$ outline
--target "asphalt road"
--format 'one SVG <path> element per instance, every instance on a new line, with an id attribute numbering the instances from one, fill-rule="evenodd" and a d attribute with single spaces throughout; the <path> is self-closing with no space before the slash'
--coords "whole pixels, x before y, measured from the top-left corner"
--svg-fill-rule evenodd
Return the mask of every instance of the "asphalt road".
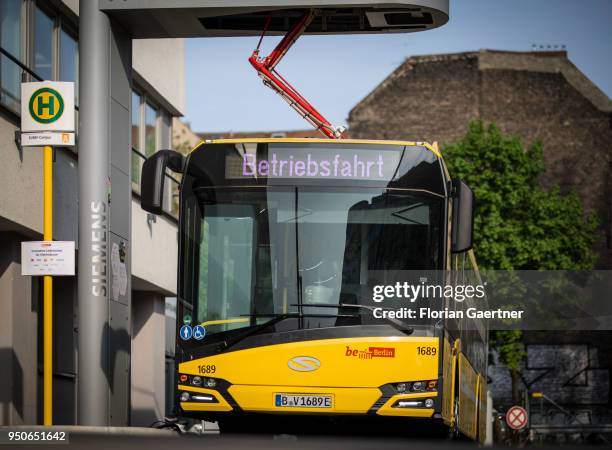
<path id="1" fill-rule="evenodd" d="M 10 446 L 11 449 L 19 450 L 24 449 L 64 450 L 72 449 L 107 450 L 145 450 L 162 449 L 166 450 L 211 449 L 219 450 L 232 449 L 259 450 L 290 450 L 294 449 L 305 450 L 333 450 L 340 449 L 363 450 L 404 450 L 408 448 L 434 450 L 443 449 L 477 448 L 473 443 L 444 441 L 437 442 L 401 439 L 397 438 L 368 438 L 334 437 L 326 436 L 322 437 L 310 436 L 299 437 L 292 435 L 262 436 L 245 435 L 227 436 L 214 435 L 148 436 L 112 436 L 101 434 L 79 434 L 71 433 L 69 444 L 51 444 L 37 445 L 25 444 Z"/>
<path id="2" fill-rule="evenodd" d="M 308 434 L 293 435 L 229 434 L 220 435 L 216 433 L 194 434 L 179 434 L 173 431 L 147 428 L 105 428 L 62 426 L 47 428 L 39 426 L 23 427 L 0 427 L 0 450 L 8 449 L 23 450 L 30 449 L 59 450 L 78 449 L 101 450 L 166 450 L 213 449 L 217 450 L 234 449 L 257 450 L 334 450 L 338 449 L 365 450 L 384 450 L 407 449 L 444 450 L 449 449 L 458 450 L 479 448 L 478 444 L 466 440 L 454 441 L 429 434 L 424 435 L 409 429 L 393 434 L 375 433 L 371 430 L 355 429 L 354 433 L 318 435 Z M 7 441 L 7 431 L 48 431 L 63 431 L 69 434 L 69 443 L 57 444 Z M 585 446 L 564 445 L 563 448 L 578 448 L 585 449 Z M 489 449 L 509 449 L 507 446 L 495 445 Z M 557 448 L 537 445 L 538 449 Z"/>

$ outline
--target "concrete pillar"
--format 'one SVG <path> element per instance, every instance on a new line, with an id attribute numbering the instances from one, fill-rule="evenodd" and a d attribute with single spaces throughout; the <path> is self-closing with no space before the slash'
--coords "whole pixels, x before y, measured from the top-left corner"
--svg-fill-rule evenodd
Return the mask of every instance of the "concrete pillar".
<path id="1" fill-rule="evenodd" d="M 129 424 L 130 290 L 130 229 L 131 213 L 130 154 L 131 148 L 129 128 L 131 84 L 131 37 L 98 9 L 98 1 L 80 0 L 79 117 L 79 251 L 78 268 L 79 352 L 78 377 L 78 425 L 125 425 Z"/>
<path id="2" fill-rule="evenodd" d="M 133 320 L 132 333 L 131 386 L 131 425 L 136 426 L 149 426 L 154 420 L 165 417 L 165 357 L 166 335 L 165 298 L 158 293 L 141 291 L 133 291 L 132 308 Z"/>

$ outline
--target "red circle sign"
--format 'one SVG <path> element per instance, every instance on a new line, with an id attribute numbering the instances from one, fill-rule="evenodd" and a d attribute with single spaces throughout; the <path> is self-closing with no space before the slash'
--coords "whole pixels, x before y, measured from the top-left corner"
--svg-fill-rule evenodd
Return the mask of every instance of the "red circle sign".
<path id="1" fill-rule="evenodd" d="M 523 407 L 519 406 L 513 406 L 507 411 L 506 416 L 506 422 L 509 427 L 515 430 L 519 430 L 525 427 L 527 423 L 527 411 Z"/>

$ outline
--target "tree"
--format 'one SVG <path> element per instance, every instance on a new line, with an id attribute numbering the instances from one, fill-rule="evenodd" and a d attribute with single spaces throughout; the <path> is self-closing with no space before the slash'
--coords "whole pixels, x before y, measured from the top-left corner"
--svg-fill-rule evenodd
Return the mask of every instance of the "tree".
<path id="1" fill-rule="evenodd" d="M 474 247 L 480 267 L 484 269 L 501 270 L 591 270 L 596 259 L 592 249 L 596 236 L 597 221 L 593 214 L 585 214 L 580 200 L 574 192 L 563 196 L 557 186 L 546 190 L 539 182 L 545 171 L 541 142 L 536 142 L 525 149 L 517 137 L 503 134 L 495 124 L 485 125 L 480 121 L 470 123 L 467 134 L 455 143 L 444 146 L 443 153 L 452 177 L 463 179 L 474 191 L 476 198 L 476 209 L 474 235 Z M 501 361 L 509 368 L 513 381 L 513 399 L 517 401 L 520 363 L 525 355 L 520 331 L 497 331 L 492 334 L 491 344 L 499 353 Z"/>

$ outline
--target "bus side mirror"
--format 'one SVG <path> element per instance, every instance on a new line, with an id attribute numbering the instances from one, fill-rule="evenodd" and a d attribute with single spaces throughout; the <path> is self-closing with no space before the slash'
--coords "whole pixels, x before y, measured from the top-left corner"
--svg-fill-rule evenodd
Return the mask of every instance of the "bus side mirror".
<path id="1" fill-rule="evenodd" d="M 467 251 L 471 249 L 473 245 L 474 208 L 475 198 L 473 192 L 467 184 L 460 180 L 453 180 L 451 184 L 453 199 L 453 215 L 452 222 L 451 251 L 454 253 L 459 253 Z"/>
<path id="2" fill-rule="evenodd" d="M 163 204 L 166 167 L 175 172 L 182 173 L 184 168 L 185 160 L 184 155 L 172 150 L 160 150 L 146 159 L 142 167 L 140 195 L 141 193 L 141 206 L 143 210 L 153 214 L 161 214 L 163 211 Z"/>

